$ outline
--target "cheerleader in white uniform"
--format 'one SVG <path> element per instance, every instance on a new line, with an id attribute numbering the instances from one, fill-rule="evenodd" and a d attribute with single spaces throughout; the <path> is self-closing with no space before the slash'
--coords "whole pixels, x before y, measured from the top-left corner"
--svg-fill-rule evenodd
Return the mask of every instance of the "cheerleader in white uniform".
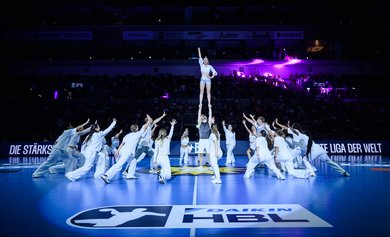
<path id="1" fill-rule="evenodd" d="M 189 144 L 189 131 L 186 127 L 181 137 L 181 141 L 180 154 L 179 164 L 182 165 L 184 160 L 184 165 L 187 165 L 188 163 L 188 156 L 190 147 Z"/>
<path id="2" fill-rule="evenodd" d="M 210 159 L 210 164 L 214 174 L 212 178 L 211 182 L 215 184 L 221 184 L 222 182 L 220 178 L 220 173 L 219 168 L 218 161 L 222 156 L 222 151 L 220 147 L 220 134 L 218 130 L 218 126 L 215 122 L 214 118 L 212 118 L 211 135 L 210 133 L 209 141 L 210 151 L 209 155 Z"/>
<path id="3" fill-rule="evenodd" d="M 130 128 L 131 132 L 124 136 L 120 145 L 115 155 L 118 156 L 117 161 L 107 172 L 101 176 L 105 183 L 110 184 L 111 180 L 117 173 L 121 171 L 126 162 L 130 163 L 129 171 L 126 176 L 127 179 L 136 179 L 135 173 L 136 167 L 136 161 L 134 158 L 136 148 L 139 141 L 144 132 L 146 131 L 148 126 L 153 122 L 149 115 L 147 115 L 148 119 L 147 123 L 144 124 L 140 131 L 137 124 L 132 124 Z"/>
<path id="4" fill-rule="evenodd" d="M 230 123 L 227 127 L 224 120 L 223 122 L 222 120 L 223 129 L 225 133 L 226 143 L 227 152 L 226 157 L 226 165 L 234 165 L 235 161 L 235 159 L 233 151 L 236 145 L 236 134 L 234 130 L 232 125 Z"/>
<path id="5" fill-rule="evenodd" d="M 246 124 L 246 120 L 242 120 L 242 122 L 244 125 L 244 126 L 248 132 L 249 136 L 249 147 L 246 152 L 248 157 L 248 161 L 250 160 L 256 150 L 256 143 L 255 143 L 257 136 L 256 131 L 256 127 L 252 125 L 250 130 Z"/>
<path id="6" fill-rule="evenodd" d="M 97 157 L 98 157 L 98 153 L 102 148 L 104 139 L 107 134 L 113 129 L 117 121 L 114 117 L 113 120 L 109 127 L 102 131 L 100 129 L 100 125 L 96 124 L 92 126 L 90 134 L 86 138 L 84 142 L 84 146 L 82 152 L 85 158 L 85 162 L 83 166 L 73 171 L 66 173 L 65 175 L 69 180 L 73 181 L 77 180 L 88 173 L 93 166 Z M 105 162 L 99 162 L 99 166 L 96 167 L 96 171 L 104 170 L 105 166 Z"/>
<path id="7" fill-rule="evenodd" d="M 200 48 L 198 48 L 199 62 L 201 72 L 200 87 L 199 105 L 201 105 L 203 100 L 204 88 L 206 87 L 208 103 L 208 106 L 211 107 L 211 79 L 213 79 L 216 75 L 217 77 L 217 73 L 213 66 L 210 65 L 207 57 L 202 58 L 201 52 Z M 210 73 L 212 73 L 211 77 Z"/>
<path id="8" fill-rule="evenodd" d="M 169 158 L 170 152 L 170 145 L 174 129 L 175 124 L 177 123 L 175 119 L 172 119 L 171 124 L 169 135 L 164 127 L 159 130 L 158 136 L 155 141 L 155 154 L 153 158 L 154 167 L 159 168 L 157 167 L 161 167 L 160 173 L 158 177 L 161 184 L 164 184 L 167 180 L 171 179 L 171 167 Z"/>

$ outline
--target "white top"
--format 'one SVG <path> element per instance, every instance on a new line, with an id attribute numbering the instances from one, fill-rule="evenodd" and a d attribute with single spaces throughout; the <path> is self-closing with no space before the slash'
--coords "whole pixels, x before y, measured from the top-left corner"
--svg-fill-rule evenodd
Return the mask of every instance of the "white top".
<path id="1" fill-rule="evenodd" d="M 79 142 L 80 142 L 80 137 L 85 134 L 89 132 L 90 132 L 91 127 L 90 129 L 90 126 L 89 128 L 82 131 L 76 132 L 76 133 L 72 135 L 68 144 L 68 146 L 77 147 Z"/>
<path id="2" fill-rule="evenodd" d="M 132 155 L 135 154 L 135 151 L 138 143 L 144 131 L 142 129 L 136 132 L 131 132 L 124 136 L 122 140 L 123 145 L 122 146 L 120 150 L 120 154 Z"/>
<path id="3" fill-rule="evenodd" d="M 229 130 L 224 126 L 223 125 L 224 133 L 225 131 L 226 143 L 228 145 L 237 143 L 236 142 L 236 136 L 235 132 L 233 132 Z"/>
<path id="4" fill-rule="evenodd" d="M 202 79 L 209 79 L 209 78 L 204 76 L 204 75 L 208 75 L 211 73 L 209 72 L 213 72 L 214 76 L 215 75 L 217 74 L 216 70 L 210 65 L 206 65 L 203 63 L 203 59 L 201 58 L 199 58 L 200 69 L 202 74 Z"/>
<path id="5" fill-rule="evenodd" d="M 276 136 L 274 139 L 274 147 L 275 151 L 277 146 L 279 149 L 277 156 L 277 160 L 282 161 L 293 160 L 293 158 L 290 152 L 286 142 L 284 138 L 280 136 Z"/>
<path id="6" fill-rule="evenodd" d="M 257 136 L 251 133 L 249 136 L 249 143 L 250 147 L 252 150 L 256 150 L 256 142 L 255 144 Z"/>
<path id="7" fill-rule="evenodd" d="M 270 150 L 269 150 L 267 141 L 265 137 L 261 136 L 260 136 L 256 138 L 255 143 L 256 149 L 256 153 L 260 159 L 261 160 L 265 160 L 272 159 L 272 155 Z"/>
<path id="8" fill-rule="evenodd" d="M 220 139 L 218 139 L 216 135 L 213 133 L 211 133 L 209 138 L 210 154 L 214 155 L 216 154 L 215 145 L 215 140 L 217 143 L 217 150 L 220 146 Z"/>
<path id="9" fill-rule="evenodd" d="M 151 142 L 150 141 L 152 137 L 152 132 L 153 124 L 152 124 L 148 126 L 146 130 L 142 135 L 140 139 L 139 144 L 142 146 L 150 146 Z"/>
<path id="10" fill-rule="evenodd" d="M 85 150 L 101 151 L 99 150 L 101 150 L 103 146 L 104 138 L 114 127 L 116 123 L 116 121 L 113 121 L 108 128 L 107 127 L 104 131 L 96 132 L 93 133 L 91 138 L 90 139 L 85 145 Z"/>
<path id="11" fill-rule="evenodd" d="M 170 132 L 169 132 L 168 136 L 164 138 L 161 140 L 156 140 L 155 143 L 155 153 L 157 156 L 162 155 L 169 155 L 170 153 L 170 144 L 173 133 L 173 130 L 174 126 L 171 126 Z"/>
<path id="12" fill-rule="evenodd" d="M 68 129 L 63 131 L 63 132 L 57 139 L 54 144 L 53 149 L 55 148 L 59 149 L 66 150 L 66 149 L 71 138 L 76 132 L 76 128 L 71 128 L 73 129 Z"/>

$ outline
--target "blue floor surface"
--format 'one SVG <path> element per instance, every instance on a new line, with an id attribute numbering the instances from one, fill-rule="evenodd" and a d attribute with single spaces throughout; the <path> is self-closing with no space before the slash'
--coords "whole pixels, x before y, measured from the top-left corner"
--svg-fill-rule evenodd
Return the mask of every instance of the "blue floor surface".
<path id="1" fill-rule="evenodd" d="M 58 237 L 101 236 L 235 236 L 322 236 L 330 237 L 365 236 L 390 237 L 390 157 L 377 156 L 373 157 L 355 156 L 339 160 L 338 163 L 350 173 L 351 177 L 343 177 L 324 163 L 316 160 L 313 164 L 318 169 L 316 177 L 305 179 L 298 179 L 288 175 L 286 180 L 279 180 L 266 168 L 257 168 L 254 176 L 249 179 L 243 179 L 247 157 L 238 156 L 235 166 L 225 167 L 225 159 L 219 160 L 222 184 L 211 184 L 212 171 L 205 167 L 201 170 L 197 167 L 179 167 L 177 157 L 171 157 L 173 178 L 165 184 L 160 184 L 156 175 L 150 174 L 148 169 L 149 159 L 145 158 L 138 166 L 135 180 L 126 180 L 119 174 L 107 185 L 100 179 L 94 179 L 92 173 L 72 183 L 61 174 L 47 174 L 42 178 L 33 179 L 31 175 L 36 167 L 44 158 L 23 158 L 13 157 L 0 159 L 0 199 L 2 236 L 54 236 Z"/>

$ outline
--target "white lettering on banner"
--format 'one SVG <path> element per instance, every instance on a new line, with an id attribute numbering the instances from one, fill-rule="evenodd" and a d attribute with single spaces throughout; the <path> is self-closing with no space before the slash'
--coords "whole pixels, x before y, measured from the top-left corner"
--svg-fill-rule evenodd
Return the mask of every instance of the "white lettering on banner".
<path id="1" fill-rule="evenodd" d="M 364 149 L 366 153 L 381 153 L 381 143 L 366 143 L 368 144 L 363 144 Z"/>
<path id="2" fill-rule="evenodd" d="M 20 155 L 21 150 L 21 148 L 22 150 L 21 145 L 10 145 L 9 154 L 10 155 Z"/>
<path id="3" fill-rule="evenodd" d="M 348 153 L 362 153 L 361 144 L 357 143 L 350 143 L 348 144 L 347 145 L 348 149 Z"/>
<path id="4" fill-rule="evenodd" d="M 9 154 L 10 155 L 49 155 L 51 151 L 53 145 L 43 144 L 33 143 L 35 144 L 23 145 L 10 145 Z"/>
<path id="5" fill-rule="evenodd" d="M 318 143 L 318 145 L 325 149 L 326 153 L 337 154 L 381 154 L 382 152 L 382 143 L 369 143 L 355 142 L 351 142 L 349 143 Z"/>
<path id="6" fill-rule="evenodd" d="M 275 204 L 253 205 L 237 205 L 231 204 L 229 205 L 182 205 L 160 206 L 118 206 L 100 207 L 80 212 L 67 219 L 67 224 L 74 227 L 92 229 L 113 229 L 180 228 L 278 228 L 301 227 L 305 228 L 318 227 L 334 227 L 328 223 L 301 206 L 297 204 Z"/>
<path id="7" fill-rule="evenodd" d="M 324 143 L 325 144 L 317 144 L 320 146 L 328 153 L 329 151 L 328 152 L 329 147 L 328 149 L 328 144 Z"/>
<path id="8" fill-rule="evenodd" d="M 333 153 L 344 153 L 346 152 L 346 148 L 345 148 L 344 144 L 340 143 L 333 143 L 335 144 L 330 144 L 330 152 Z"/>

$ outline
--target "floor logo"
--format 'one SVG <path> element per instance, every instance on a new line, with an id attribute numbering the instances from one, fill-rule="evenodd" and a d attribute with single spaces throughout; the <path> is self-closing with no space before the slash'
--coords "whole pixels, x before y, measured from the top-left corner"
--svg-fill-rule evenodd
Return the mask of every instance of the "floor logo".
<path id="1" fill-rule="evenodd" d="M 183 205 L 161 206 L 114 206 L 97 208 L 84 211 L 76 214 L 67 220 L 67 224 L 79 228 L 90 228 L 94 229 L 103 228 L 162 228 L 250 228 L 291 227 L 333 227 L 331 225 L 299 205 L 295 204 L 277 204 L 273 205 Z"/>

